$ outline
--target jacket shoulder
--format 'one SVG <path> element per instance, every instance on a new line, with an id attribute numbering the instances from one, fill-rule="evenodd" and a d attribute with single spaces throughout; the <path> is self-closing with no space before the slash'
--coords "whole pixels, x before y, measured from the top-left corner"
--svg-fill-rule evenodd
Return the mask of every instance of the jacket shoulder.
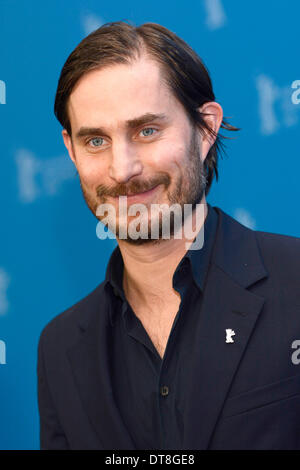
<path id="1" fill-rule="evenodd" d="M 268 232 L 262 231 L 254 231 L 259 245 L 264 254 L 268 256 L 272 256 L 276 258 L 280 258 L 283 262 L 284 258 L 288 262 L 300 264 L 300 238 L 293 236 L 282 234 Z"/>
<path id="2" fill-rule="evenodd" d="M 225 213 L 219 208 L 215 208 L 219 214 L 219 237 L 217 243 L 215 257 L 215 262 L 218 264 L 239 282 L 241 273 L 246 272 L 240 268 L 245 260 L 248 267 L 247 272 L 252 274 L 256 270 L 260 275 L 268 278 L 274 289 L 283 290 L 291 292 L 299 292 L 299 287 L 300 251 L 300 238 L 284 234 L 255 230 L 245 226 L 229 215 Z M 249 282 L 248 276 L 246 281 Z"/>
<path id="3" fill-rule="evenodd" d="M 83 298 L 51 319 L 43 328 L 41 332 L 39 341 L 44 340 L 57 340 L 60 338 L 65 338 L 63 339 L 72 338 L 78 331 L 78 325 L 82 324 L 84 328 L 86 325 L 87 327 L 91 314 L 98 308 L 100 312 L 105 294 L 105 280 L 92 291 Z"/>
<path id="4" fill-rule="evenodd" d="M 258 244 L 263 252 L 267 255 L 275 255 L 286 256 L 290 259 L 292 259 L 299 263 L 300 263 L 300 238 L 295 236 L 257 230 L 254 230 L 244 225 L 234 218 L 217 207 L 214 207 L 217 211 L 222 220 L 223 230 L 231 240 L 236 239 L 237 235 L 241 241 L 243 239 L 248 239 L 250 234 L 254 234 Z"/>

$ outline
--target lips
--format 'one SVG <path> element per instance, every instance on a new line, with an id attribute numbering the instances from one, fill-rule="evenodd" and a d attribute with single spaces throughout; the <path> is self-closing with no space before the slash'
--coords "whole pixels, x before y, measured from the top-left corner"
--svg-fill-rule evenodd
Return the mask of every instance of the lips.
<path id="1" fill-rule="evenodd" d="M 138 202 L 143 200 L 149 197 L 150 196 L 152 196 L 158 187 L 160 185 L 158 185 L 148 190 L 143 192 L 131 194 L 130 193 L 126 195 L 127 197 L 127 201 L 130 202 Z M 117 199 L 120 197 L 118 196 L 113 199 Z"/>
<path id="2" fill-rule="evenodd" d="M 152 188 L 142 192 L 138 193 L 128 193 L 127 196 L 128 197 L 139 195 L 144 194 L 148 192 L 153 190 L 156 186 L 152 187 Z"/>

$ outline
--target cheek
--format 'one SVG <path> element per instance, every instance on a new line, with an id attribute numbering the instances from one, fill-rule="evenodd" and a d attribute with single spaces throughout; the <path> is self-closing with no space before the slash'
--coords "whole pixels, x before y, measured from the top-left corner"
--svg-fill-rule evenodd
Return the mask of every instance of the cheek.
<path id="1" fill-rule="evenodd" d="M 91 188 L 97 186 L 102 183 L 105 178 L 107 171 L 104 165 L 99 163 L 97 160 L 92 158 L 84 162 L 80 161 L 77 165 L 77 170 L 79 174 L 81 180 L 83 184 Z"/>
<path id="2" fill-rule="evenodd" d="M 186 156 L 186 148 L 182 144 L 178 144 L 170 142 L 164 142 L 163 145 L 158 145 L 156 149 L 153 147 L 151 154 L 151 161 L 154 167 L 160 171 L 172 171 L 185 164 Z"/>

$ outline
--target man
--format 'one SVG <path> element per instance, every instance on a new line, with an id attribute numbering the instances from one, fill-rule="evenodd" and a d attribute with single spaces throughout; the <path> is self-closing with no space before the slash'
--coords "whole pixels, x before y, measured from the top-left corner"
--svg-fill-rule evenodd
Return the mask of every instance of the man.
<path id="1" fill-rule="evenodd" d="M 119 242 L 110 259 L 105 280 L 85 298 L 53 319 L 41 332 L 38 354 L 38 388 L 41 449 L 285 449 L 300 448 L 300 373 L 298 369 L 297 342 L 300 337 L 300 300 L 298 279 L 300 239 L 282 235 L 253 231 L 243 226 L 222 211 L 206 203 L 206 196 L 217 172 L 218 152 L 221 143 L 218 129 L 237 130 L 223 119 L 222 108 L 215 100 L 209 75 L 197 54 L 182 40 L 162 26 L 149 23 L 136 28 L 120 21 L 103 26 L 83 40 L 68 58 L 62 70 L 56 94 L 55 113 L 63 127 L 63 139 L 78 173 L 83 194 L 89 208 L 98 219 L 104 221 L 103 204 L 116 210 L 109 220 Z M 173 204 L 182 209 L 189 205 L 193 210 L 187 218 L 170 217 L 170 237 L 164 237 L 164 223 L 168 210 Z M 148 211 L 141 213 L 137 227 L 141 236 L 134 237 L 128 224 L 136 221 L 138 214 L 121 213 L 120 202 L 124 197 L 130 210 L 137 203 Z M 165 206 L 156 222 L 150 210 L 156 204 Z M 183 229 L 189 221 L 197 236 L 189 237 Z M 204 232 L 204 243 L 200 250 L 192 244 L 200 240 Z M 203 218 L 197 219 L 198 207 L 203 209 Z M 159 236 L 151 238 L 153 225 Z"/>

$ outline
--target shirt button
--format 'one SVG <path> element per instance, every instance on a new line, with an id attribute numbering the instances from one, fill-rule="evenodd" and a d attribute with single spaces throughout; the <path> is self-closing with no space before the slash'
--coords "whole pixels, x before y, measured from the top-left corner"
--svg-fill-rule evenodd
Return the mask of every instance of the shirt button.
<path id="1" fill-rule="evenodd" d="M 160 388 L 160 392 L 162 396 L 167 396 L 169 393 L 169 388 L 167 386 L 163 386 Z"/>

